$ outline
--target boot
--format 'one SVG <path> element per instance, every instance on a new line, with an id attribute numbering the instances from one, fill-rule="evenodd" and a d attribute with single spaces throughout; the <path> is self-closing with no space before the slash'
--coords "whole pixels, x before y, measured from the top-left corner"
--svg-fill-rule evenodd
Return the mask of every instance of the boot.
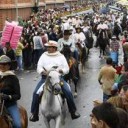
<path id="1" fill-rule="evenodd" d="M 39 121 L 39 116 L 35 114 L 32 114 L 29 119 L 30 121 L 34 122 Z"/>
<path id="2" fill-rule="evenodd" d="M 72 120 L 76 119 L 80 117 L 80 114 L 76 112 L 72 112 L 74 113 L 71 113 L 71 116 Z"/>

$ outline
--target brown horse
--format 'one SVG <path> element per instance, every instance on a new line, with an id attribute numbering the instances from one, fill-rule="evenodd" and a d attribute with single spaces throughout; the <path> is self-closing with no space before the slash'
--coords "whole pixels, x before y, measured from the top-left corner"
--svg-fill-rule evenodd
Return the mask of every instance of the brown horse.
<path id="1" fill-rule="evenodd" d="M 72 80 L 75 86 L 75 90 L 74 97 L 77 97 L 77 84 L 79 80 L 80 76 L 79 73 L 78 62 L 73 58 L 70 48 L 70 46 L 66 45 L 63 44 L 63 50 L 61 52 L 65 57 L 69 65 L 69 69 L 70 67 L 69 73 L 64 76 L 64 79 L 68 82 L 69 81 L 70 82 Z"/>
<path id="2" fill-rule="evenodd" d="M 13 120 L 11 118 L 8 114 L 6 108 L 4 107 L 4 103 L 0 103 L 0 128 L 13 128 L 12 124 Z M 25 110 L 26 109 L 21 106 L 19 106 L 20 113 L 21 117 L 21 120 L 22 128 L 27 128 L 28 126 L 28 122 L 27 111 Z"/>
<path id="3" fill-rule="evenodd" d="M 81 63 L 81 69 L 82 73 L 85 73 L 85 63 L 87 58 L 86 47 L 84 46 L 83 48 L 80 42 L 78 42 L 77 45 L 77 47 L 79 51 L 79 59 Z"/>

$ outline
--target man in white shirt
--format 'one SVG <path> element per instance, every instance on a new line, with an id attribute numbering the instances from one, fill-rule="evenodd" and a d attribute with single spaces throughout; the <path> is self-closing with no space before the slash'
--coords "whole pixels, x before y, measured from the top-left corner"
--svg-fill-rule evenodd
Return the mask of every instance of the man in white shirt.
<path id="1" fill-rule="evenodd" d="M 56 70 L 57 71 L 63 76 L 69 72 L 69 67 L 65 57 L 58 51 L 57 50 L 57 46 L 58 48 L 57 42 L 53 41 L 50 41 L 44 45 L 47 47 L 47 51 L 42 54 L 38 62 L 37 69 L 37 71 L 42 77 L 38 84 L 37 85 L 33 93 L 33 97 L 32 101 L 31 110 L 32 115 L 31 115 L 29 120 L 33 122 L 38 121 L 39 119 L 39 115 L 38 117 L 39 111 L 39 100 L 40 98 L 38 93 L 37 95 L 37 92 L 42 85 L 45 81 L 47 77 L 48 72 L 54 67 L 56 66 L 57 67 Z M 60 78 L 63 83 L 63 86 L 61 86 L 63 93 L 67 101 L 68 107 L 71 114 L 72 119 L 76 119 L 80 117 L 80 113 L 79 115 L 76 111 L 76 106 L 74 102 L 74 101 L 69 85 L 64 81 L 63 77 L 61 78 Z"/>
<path id="2" fill-rule="evenodd" d="M 68 21 L 65 19 L 64 18 L 62 25 L 62 31 L 69 29 L 70 26 Z"/>
<path id="3" fill-rule="evenodd" d="M 86 38 L 84 34 L 81 30 L 82 30 L 79 26 L 77 29 L 76 27 L 76 32 L 74 36 L 75 38 L 75 44 L 80 43 L 81 46 L 84 47 L 85 47 L 85 40 Z"/>
<path id="4" fill-rule="evenodd" d="M 68 37 L 71 35 L 71 34 L 69 30 L 65 30 L 63 36 L 63 37 L 58 40 L 58 50 L 61 51 L 62 51 L 63 47 L 63 45 L 67 45 L 70 46 L 70 49 L 73 53 L 75 49 L 75 44 L 74 44 L 72 39 Z"/>
<path id="5" fill-rule="evenodd" d="M 64 33 L 63 38 L 60 38 L 58 41 L 58 50 L 61 51 L 63 50 L 63 46 L 66 45 L 70 47 L 71 53 L 74 58 L 78 61 L 78 52 L 76 48 L 74 37 L 74 34 L 69 30 L 65 30 Z"/>
<path id="6" fill-rule="evenodd" d="M 100 22 L 99 14 L 98 16 L 97 13 L 94 19 L 94 23 L 97 24 Z"/>

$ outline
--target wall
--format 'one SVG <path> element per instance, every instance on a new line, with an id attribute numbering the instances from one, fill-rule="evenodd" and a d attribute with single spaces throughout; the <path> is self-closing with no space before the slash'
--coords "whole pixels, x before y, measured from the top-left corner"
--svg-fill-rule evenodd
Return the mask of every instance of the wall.
<path id="1" fill-rule="evenodd" d="M 26 19 L 30 16 L 32 8 L 34 5 L 34 0 L 5 0 L 0 0 L 0 31 L 4 30 L 3 29 L 6 18 L 7 18 L 11 20 L 15 20 L 17 19 L 16 6 L 17 6 L 18 10 L 18 16 L 22 17 L 22 18 Z M 45 8 L 45 6 L 48 8 L 52 8 L 56 6 L 60 6 L 65 4 L 63 3 L 68 3 L 69 5 L 70 1 L 72 1 L 73 4 L 73 1 L 76 3 L 77 0 L 45 0 L 40 0 L 39 5 L 41 8 Z M 18 4 L 16 5 L 16 1 L 17 1 Z"/>

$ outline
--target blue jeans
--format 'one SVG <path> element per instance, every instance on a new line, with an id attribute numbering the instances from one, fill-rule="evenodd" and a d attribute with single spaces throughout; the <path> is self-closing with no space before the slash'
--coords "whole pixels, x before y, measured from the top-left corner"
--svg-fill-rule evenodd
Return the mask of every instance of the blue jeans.
<path id="1" fill-rule="evenodd" d="M 31 66 L 32 62 L 32 49 L 28 48 L 24 48 L 26 49 L 23 49 L 23 62 L 24 68 L 29 68 Z"/>
<path id="2" fill-rule="evenodd" d="M 62 79 L 64 83 L 63 87 L 62 85 L 62 90 L 67 101 L 68 106 L 69 110 L 70 113 L 74 113 L 76 111 L 76 107 L 74 101 L 73 96 L 69 87 L 67 83 L 67 82 Z M 37 93 L 38 90 L 45 81 L 47 79 L 43 78 L 42 78 L 37 85 L 33 93 L 33 96 L 31 108 L 31 113 L 32 113 L 36 115 L 38 115 L 39 111 L 39 105 L 40 99 L 38 94 Z"/>
<path id="3" fill-rule="evenodd" d="M 79 55 L 77 50 L 74 50 L 73 55 L 73 56 L 78 62 L 79 58 Z"/>
<path id="4" fill-rule="evenodd" d="M 76 107 L 72 93 L 67 83 L 67 82 L 62 79 L 62 80 L 64 83 L 64 85 L 60 88 L 62 88 L 62 92 L 63 92 L 65 99 L 66 97 L 68 108 L 70 113 L 74 113 L 76 111 Z"/>
<path id="5" fill-rule="evenodd" d="M 22 62 L 22 56 L 16 56 L 16 59 L 18 64 L 19 70 L 22 70 L 23 69 Z"/>
<path id="6" fill-rule="evenodd" d="M 112 95 L 108 95 L 104 93 L 103 94 L 103 102 L 106 102 L 111 96 Z"/>
<path id="7" fill-rule="evenodd" d="M 38 90 L 45 81 L 45 78 L 42 78 L 38 83 L 33 93 L 33 97 L 31 107 L 31 113 L 35 115 L 38 115 L 39 111 L 39 101 L 40 103 L 39 95 L 37 93 Z"/>
<path id="8" fill-rule="evenodd" d="M 7 109 L 9 113 L 13 120 L 13 128 L 22 128 L 21 123 L 20 114 L 19 109 L 17 105 L 18 104 L 15 104 L 9 107 L 7 107 Z"/>

